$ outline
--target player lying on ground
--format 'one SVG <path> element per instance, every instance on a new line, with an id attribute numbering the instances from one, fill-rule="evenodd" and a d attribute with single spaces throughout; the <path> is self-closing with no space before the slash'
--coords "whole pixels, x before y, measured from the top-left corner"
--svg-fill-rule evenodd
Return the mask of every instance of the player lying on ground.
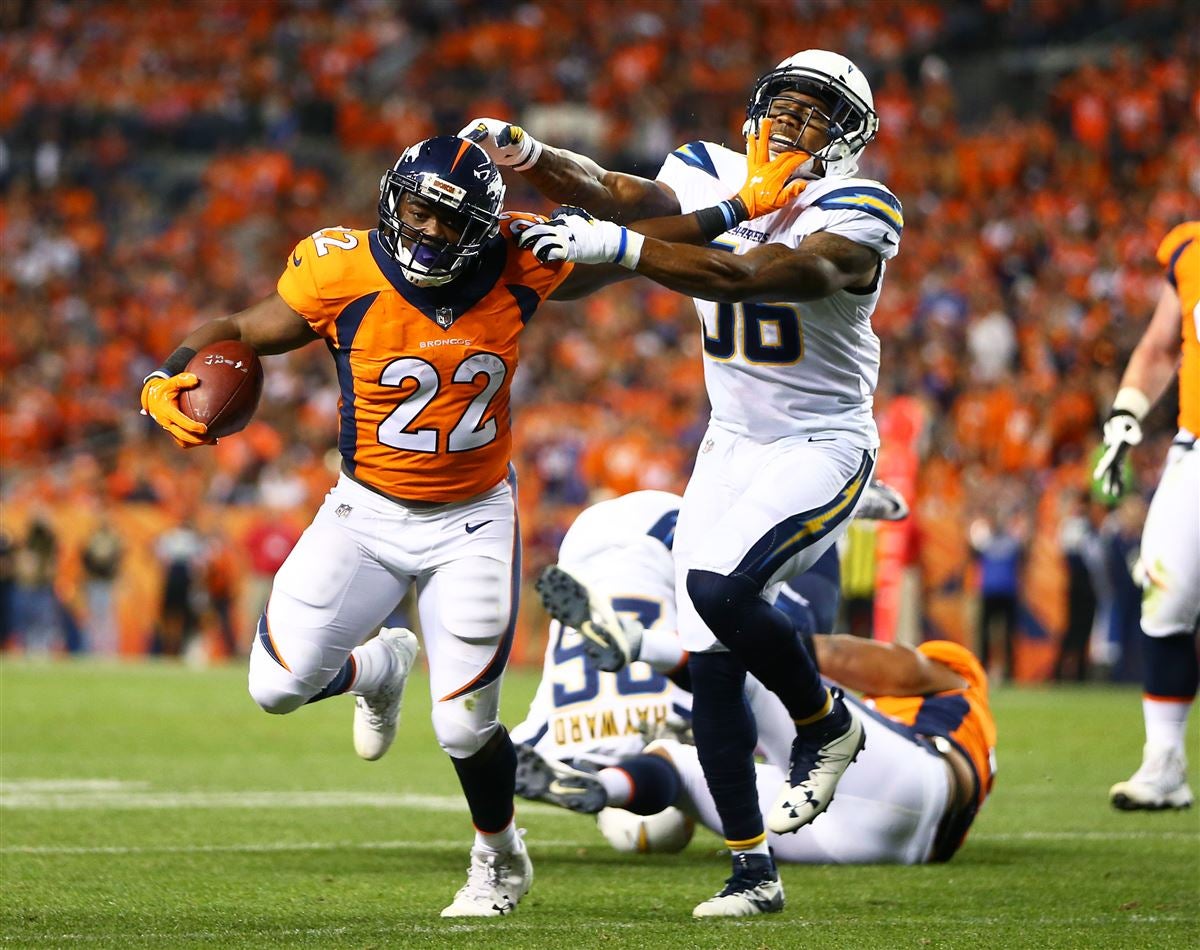
<path id="1" fill-rule="evenodd" d="M 538 583 L 553 616 L 542 681 L 525 721 L 512 730 L 519 747 L 518 794 L 598 814 L 601 829 L 615 846 L 632 850 L 659 850 L 687 844 L 689 819 L 670 805 L 681 799 L 679 775 L 685 773 L 706 789 L 692 749 L 681 749 L 678 772 L 661 757 L 640 755 L 647 733 L 685 732 L 690 718 L 691 699 L 684 651 L 674 630 L 674 578 L 670 550 L 680 497 L 662 492 L 638 492 L 594 505 L 579 516 L 561 543 L 559 566 Z M 879 729 L 873 713 L 866 712 L 871 767 L 900 767 L 911 777 L 895 784 L 892 795 L 924 819 L 920 827 L 904 822 L 914 816 L 871 803 L 865 816 L 858 814 L 856 794 L 840 809 L 835 798 L 836 818 L 815 823 L 819 837 L 846 837 L 846 846 L 817 861 L 919 861 L 929 859 L 927 844 L 952 802 L 945 763 L 929 745 L 887 731 L 872 748 L 870 737 Z M 795 730 L 782 705 L 752 677 L 747 679 L 746 698 L 758 724 L 758 749 L 773 771 L 758 770 L 758 793 L 778 794 Z M 725 914 L 750 914 L 777 908 L 775 886 L 759 886 L 723 899 Z M 873 514 L 904 514 L 903 501 L 881 486 L 879 503 L 871 493 Z M 621 761 L 621 769 L 604 768 L 597 777 L 541 765 L 543 759 L 595 769 Z M 889 661 L 896 676 L 903 672 L 900 658 L 923 670 L 929 662 L 907 650 Z M 707 823 L 715 814 L 706 791 L 690 809 Z M 609 592 L 607 603 L 584 593 L 574 577 L 586 577 L 593 590 Z M 856 764 L 851 770 L 869 785 L 878 785 L 878 778 Z M 846 822 L 863 822 L 863 835 L 844 835 Z M 963 686 L 961 679 L 944 677 L 934 682 L 944 688 Z M 649 821 L 610 806 L 629 808 L 631 802 Z M 877 672 L 868 688 L 884 683 Z M 788 598 L 789 610 L 796 611 L 798 601 Z M 809 841 L 803 829 L 794 838 Z M 849 850 L 857 840 L 862 850 Z"/>
<path id="2" fill-rule="evenodd" d="M 477 832 L 467 881 L 442 916 L 496 916 L 510 912 L 531 884 L 532 866 L 513 819 L 515 752 L 497 717 L 500 685 L 514 633 L 520 561 L 509 403 L 520 335 L 545 297 L 575 296 L 606 276 L 606 269 L 542 262 L 515 243 L 518 230 L 544 219 L 503 213 L 504 188 L 498 169 L 478 145 L 446 135 L 412 145 L 380 180 L 379 229 L 322 228 L 295 247 L 274 293 L 243 312 L 198 326 L 142 387 L 142 408 L 184 448 L 210 443 L 205 427 L 180 411 L 180 393 L 197 385 L 197 377 L 181 372 L 197 349 L 220 340 L 241 340 L 260 354 L 283 353 L 323 339 L 335 360 L 339 382 L 341 478 L 277 575 L 251 650 L 249 692 L 265 711 L 282 714 L 345 692 L 355 695 L 354 744 L 360 757 L 381 758 L 394 739 L 404 685 L 417 653 L 417 640 L 410 631 L 387 629 L 363 643 L 414 585 L 430 670 L 435 736 L 454 763 Z M 746 195 L 750 205 L 771 211 L 794 191 L 785 182 L 800 156 L 748 164 Z M 698 215 L 670 217 L 648 230 L 674 239 L 703 240 Z"/>

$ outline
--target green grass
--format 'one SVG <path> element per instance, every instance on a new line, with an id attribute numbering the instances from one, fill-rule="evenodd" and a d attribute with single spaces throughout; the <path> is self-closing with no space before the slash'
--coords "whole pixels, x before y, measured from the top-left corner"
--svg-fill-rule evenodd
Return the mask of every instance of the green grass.
<path id="1" fill-rule="evenodd" d="M 1106 788 L 1135 767 L 1142 743 L 1138 693 L 1130 689 L 1004 689 L 996 692 L 1000 767 L 996 791 L 959 856 L 942 867 L 784 867 L 788 904 L 784 914 L 749 921 L 693 922 L 689 909 L 719 886 L 728 869 L 716 838 L 702 831 L 682 855 L 627 858 L 610 851 L 588 819 L 542 806 L 520 806 L 537 872 L 534 888 L 512 918 L 474 923 L 440 920 L 438 913 L 464 879 L 471 830 L 452 769 L 431 736 L 425 682 L 411 683 L 398 745 L 379 763 L 362 763 L 351 751 L 349 701 L 336 699 L 281 718 L 264 715 L 249 700 L 241 667 L 196 670 L 170 665 L 35 664 L 7 660 L 0 667 L 0 943 L 7 946 L 170 947 L 769 947 L 1186 947 L 1200 943 L 1200 814 L 1118 814 L 1106 804 Z M 506 684 L 505 721 L 518 722 L 536 684 L 533 671 L 513 671 Z"/>

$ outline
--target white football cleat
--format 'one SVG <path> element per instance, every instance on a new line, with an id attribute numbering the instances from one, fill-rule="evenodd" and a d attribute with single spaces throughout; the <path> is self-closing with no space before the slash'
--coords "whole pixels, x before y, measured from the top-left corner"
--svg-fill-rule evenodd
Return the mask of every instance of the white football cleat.
<path id="1" fill-rule="evenodd" d="M 863 492 L 862 499 L 854 514 L 857 519 L 885 521 L 899 521 L 908 517 L 910 510 L 906 501 L 899 491 L 882 481 L 872 480 Z"/>
<path id="2" fill-rule="evenodd" d="M 865 731 L 860 720 L 844 703 L 842 691 L 835 687 L 830 690 L 834 705 L 842 705 L 849 716 L 849 725 L 842 731 L 822 739 L 811 739 L 798 735 L 794 741 L 789 768 L 789 779 L 766 818 L 767 829 L 779 834 L 794 832 L 815 819 L 829 807 L 840 778 L 865 746 Z"/>
<path id="3" fill-rule="evenodd" d="M 395 738 L 405 686 L 419 649 L 418 637 L 406 628 L 382 628 L 377 638 L 394 652 L 396 659 L 396 669 L 389 683 L 373 694 L 356 696 L 353 726 L 353 739 L 356 752 L 360 757 L 369 761 L 377 760 L 387 752 Z"/>
<path id="4" fill-rule="evenodd" d="M 1109 794 L 1112 805 L 1121 810 L 1156 810 L 1189 808 L 1195 799 L 1186 779 L 1186 758 L 1181 750 L 1165 746 L 1153 746 L 1148 743 L 1144 746 L 1142 765 L 1129 780 L 1118 783 L 1112 787 Z"/>
<path id="5" fill-rule="evenodd" d="M 696 906 L 693 911 L 693 918 L 740 917 L 779 912 L 784 908 L 784 890 L 772 858 L 768 855 L 740 853 L 733 853 L 733 875 L 726 881 L 725 886 L 718 894 Z"/>
<path id="6" fill-rule="evenodd" d="M 470 865 L 466 884 L 457 892 L 452 903 L 441 911 L 441 917 L 494 917 L 509 914 L 529 890 L 533 877 L 533 867 L 523 840 L 524 829 L 519 829 L 513 846 L 510 850 L 498 852 L 476 846 L 472 848 Z"/>
<path id="7" fill-rule="evenodd" d="M 591 591 L 579 580 L 558 565 L 552 565 L 543 570 L 535 585 L 547 612 L 562 624 L 578 630 L 583 638 L 583 647 L 587 656 L 598 669 L 605 672 L 617 672 L 639 657 L 642 634 L 641 624 L 634 620 L 625 621 L 618 617 L 607 598 Z"/>

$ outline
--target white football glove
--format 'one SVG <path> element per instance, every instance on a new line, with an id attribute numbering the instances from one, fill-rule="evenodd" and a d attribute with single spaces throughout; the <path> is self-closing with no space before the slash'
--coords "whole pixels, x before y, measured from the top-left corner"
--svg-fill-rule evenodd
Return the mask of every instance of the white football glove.
<path id="1" fill-rule="evenodd" d="M 1103 441 L 1105 448 L 1094 469 L 1093 478 L 1098 481 L 1105 493 L 1117 499 L 1123 494 L 1126 487 L 1123 468 L 1125 457 L 1131 447 L 1140 443 L 1143 438 L 1141 426 L 1134 414 L 1126 410 L 1113 410 L 1103 427 Z"/>
<path id="2" fill-rule="evenodd" d="M 502 120 L 484 117 L 473 120 L 458 133 L 458 137 L 474 142 L 482 147 L 496 165 L 511 167 L 517 171 L 524 171 L 532 167 L 540 157 L 544 146 L 521 127 Z"/>
<path id="3" fill-rule="evenodd" d="M 644 236 L 615 223 L 593 218 L 580 208 L 565 206 L 555 210 L 548 222 L 527 227 L 517 238 L 518 247 L 531 250 L 541 262 L 568 261 L 583 264 L 617 263 L 634 270 L 640 257 Z"/>

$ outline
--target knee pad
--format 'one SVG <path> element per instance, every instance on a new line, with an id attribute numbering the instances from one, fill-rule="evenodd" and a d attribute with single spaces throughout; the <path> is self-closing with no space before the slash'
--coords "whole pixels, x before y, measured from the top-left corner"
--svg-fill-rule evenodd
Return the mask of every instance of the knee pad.
<path id="1" fill-rule="evenodd" d="M 689 597 L 698 614 L 714 633 L 737 626 L 747 604 L 759 598 L 760 590 L 751 579 L 743 575 L 726 576 L 709 571 L 692 569 L 687 572 L 686 586 Z"/>
<path id="2" fill-rule="evenodd" d="M 456 759 L 465 759 L 477 753 L 501 727 L 493 704 L 482 702 L 468 703 L 463 700 L 479 699 L 478 694 L 469 694 L 464 697 L 435 704 L 432 719 L 435 735 L 440 746 L 447 754 Z"/>
<path id="3" fill-rule="evenodd" d="M 251 696 L 264 711 L 274 714 L 290 713 L 307 702 L 322 689 L 325 684 L 317 681 L 322 678 L 321 660 L 322 652 L 317 646 L 302 642 L 290 646 L 289 654 L 293 664 L 291 670 L 284 666 L 267 634 L 264 616 L 259 625 L 259 629 L 251 648 L 248 678 L 248 688 Z"/>

